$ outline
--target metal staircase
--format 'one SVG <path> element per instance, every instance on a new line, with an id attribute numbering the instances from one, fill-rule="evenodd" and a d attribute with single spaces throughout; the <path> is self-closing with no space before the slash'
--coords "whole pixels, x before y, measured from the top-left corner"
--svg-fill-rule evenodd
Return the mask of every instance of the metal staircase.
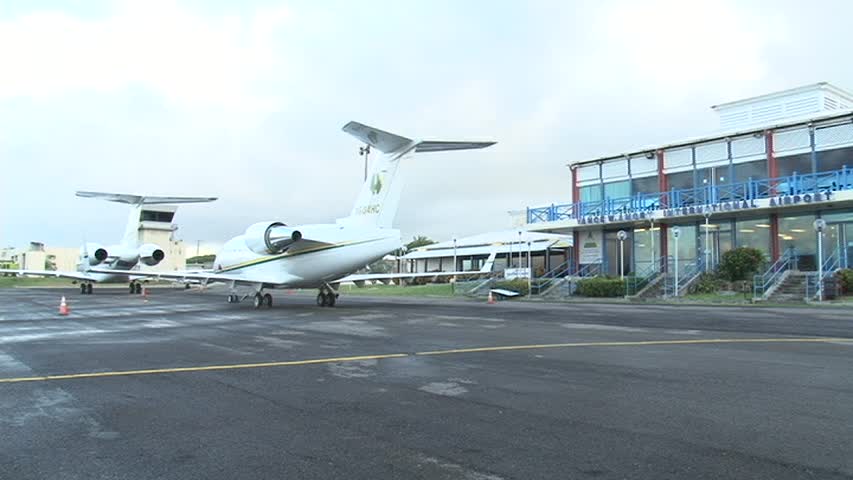
<path id="1" fill-rule="evenodd" d="M 694 262 L 679 262 L 679 268 L 676 276 L 674 260 L 668 264 L 667 271 L 663 279 L 664 284 L 663 293 L 664 297 L 675 297 L 683 295 L 691 284 L 698 279 L 705 270 L 704 256 L 698 256 Z"/>

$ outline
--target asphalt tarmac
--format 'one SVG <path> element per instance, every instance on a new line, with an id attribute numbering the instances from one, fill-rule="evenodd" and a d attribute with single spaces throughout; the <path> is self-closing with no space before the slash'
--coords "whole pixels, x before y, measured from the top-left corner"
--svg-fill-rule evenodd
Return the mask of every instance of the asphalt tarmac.
<path id="1" fill-rule="evenodd" d="M 273 309 L 254 310 L 249 303 L 225 304 L 225 293 L 155 289 L 147 300 L 108 288 L 83 297 L 73 289 L 4 289 L 0 291 L 0 479 L 335 479 L 585 479 L 853 478 L 853 308 L 738 308 L 649 305 L 561 304 L 503 302 L 493 305 L 451 299 L 341 297 L 336 308 L 317 308 L 312 296 L 276 291 Z M 70 299 L 71 315 L 58 316 L 59 296 Z"/>

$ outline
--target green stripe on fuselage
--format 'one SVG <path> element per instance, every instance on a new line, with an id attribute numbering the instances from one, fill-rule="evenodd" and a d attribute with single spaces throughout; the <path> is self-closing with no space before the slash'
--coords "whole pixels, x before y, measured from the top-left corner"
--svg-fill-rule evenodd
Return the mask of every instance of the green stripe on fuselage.
<path id="1" fill-rule="evenodd" d="M 383 239 L 375 239 L 352 242 L 347 242 L 316 247 L 294 252 L 285 252 L 281 254 L 272 255 L 230 266 L 217 271 L 217 273 L 225 273 L 277 260 L 301 255 L 311 253 L 334 249 L 342 247 L 368 243 Z"/>

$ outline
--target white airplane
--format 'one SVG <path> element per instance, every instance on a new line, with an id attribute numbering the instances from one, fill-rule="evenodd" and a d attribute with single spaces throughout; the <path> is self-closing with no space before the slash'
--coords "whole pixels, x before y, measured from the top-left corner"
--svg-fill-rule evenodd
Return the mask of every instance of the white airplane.
<path id="1" fill-rule="evenodd" d="M 82 294 L 92 294 L 94 283 L 115 283 L 128 282 L 130 294 L 138 294 L 142 292 L 142 287 L 138 280 L 148 278 L 137 275 L 139 271 L 131 271 L 138 265 L 155 266 L 165 258 L 165 253 L 159 245 L 148 243 L 140 245 L 138 241 L 140 222 L 148 221 L 150 217 L 163 221 L 171 222 L 173 213 L 147 210 L 146 205 L 197 203 L 214 201 L 217 197 L 165 197 L 78 191 L 77 197 L 92 198 L 127 204 L 131 206 L 123 238 L 119 244 L 106 247 L 98 243 L 87 242 L 81 246 L 76 272 L 62 271 L 18 269 L 2 269 L 0 273 L 13 273 L 24 276 L 67 278 L 79 282 Z"/>
<path id="2" fill-rule="evenodd" d="M 400 165 L 418 153 L 486 148 L 496 142 L 434 141 L 413 140 L 354 122 L 349 122 L 342 130 L 384 154 L 373 166 L 372 173 L 364 183 L 350 215 L 331 224 L 318 224 L 291 226 L 279 221 L 258 222 L 248 227 L 245 233 L 226 242 L 216 257 L 212 270 L 201 272 L 138 272 L 142 276 L 206 284 L 215 282 L 228 284 L 230 288 L 229 303 L 236 303 L 251 296 L 255 307 L 272 306 L 272 296 L 264 290 L 280 288 L 318 288 L 317 305 L 334 307 L 338 294 L 334 284 L 349 280 L 348 275 L 402 247 L 401 232 L 392 227 L 402 189 Z M 436 272 L 423 274 L 381 274 L 352 276 L 353 281 L 376 280 L 395 277 L 437 276 Z M 467 275 L 481 272 L 445 272 L 444 275 Z M 237 294 L 239 287 L 250 292 L 242 296 Z"/>

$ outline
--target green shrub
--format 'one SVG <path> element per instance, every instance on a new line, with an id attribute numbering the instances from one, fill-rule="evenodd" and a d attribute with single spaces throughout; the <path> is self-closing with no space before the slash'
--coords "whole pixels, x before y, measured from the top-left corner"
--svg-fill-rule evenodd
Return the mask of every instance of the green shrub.
<path id="1" fill-rule="evenodd" d="M 593 277 L 594 278 L 583 279 L 578 282 L 578 293 L 583 296 L 592 297 L 618 297 L 626 295 L 625 281 L 619 278 Z"/>
<path id="2" fill-rule="evenodd" d="M 698 293 L 703 294 L 716 293 L 722 290 L 726 287 L 728 282 L 721 278 L 715 273 L 708 272 L 703 274 L 690 286 L 689 293 Z"/>
<path id="3" fill-rule="evenodd" d="M 763 253 L 757 249 L 749 247 L 740 247 L 723 253 L 718 272 L 725 278 L 730 281 L 748 280 L 758 272 L 765 260 Z"/>
<path id="4" fill-rule="evenodd" d="M 517 292 L 523 296 L 527 296 L 529 291 L 528 280 L 526 279 L 514 279 L 512 280 L 507 280 L 496 282 L 493 288 L 509 290 Z"/>
<path id="5" fill-rule="evenodd" d="M 838 271 L 836 275 L 841 288 L 842 295 L 848 295 L 853 294 L 853 269 L 844 269 Z"/>

